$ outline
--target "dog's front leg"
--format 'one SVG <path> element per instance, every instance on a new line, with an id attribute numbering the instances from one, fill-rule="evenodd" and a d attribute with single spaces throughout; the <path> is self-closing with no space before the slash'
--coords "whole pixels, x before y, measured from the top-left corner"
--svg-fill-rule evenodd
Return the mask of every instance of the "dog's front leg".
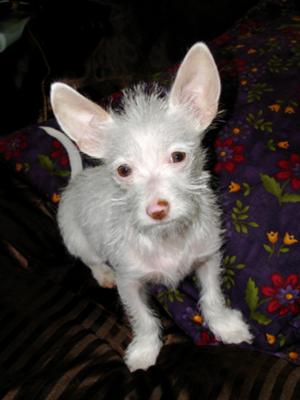
<path id="1" fill-rule="evenodd" d="M 196 271 L 196 272 L 201 289 L 200 302 L 200 306 L 203 316 L 211 330 L 217 338 L 228 344 L 247 342 L 249 343 L 253 340 L 247 324 L 243 321 L 242 314 L 238 311 L 230 308 L 225 305 L 225 300 L 221 288 L 221 255 L 217 253 L 200 264 Z"/>
<path id="2" fill-rule="evenodd" d="M 147 303 L 147 295 L 145 287 L 141 282 L 122 277 L 121 279 L 118 279 L 117 284 L 118 289 L 121 300 L 126 310 L 133 332 L 133 337 L 132 341 L 126 350 L 125 361 L 130 370 L 133 371 L 137 369 L 146 369 L 155 363 L 162 344 L 160 337 L 160 324 L 158 319 L 153 314 Z"/>

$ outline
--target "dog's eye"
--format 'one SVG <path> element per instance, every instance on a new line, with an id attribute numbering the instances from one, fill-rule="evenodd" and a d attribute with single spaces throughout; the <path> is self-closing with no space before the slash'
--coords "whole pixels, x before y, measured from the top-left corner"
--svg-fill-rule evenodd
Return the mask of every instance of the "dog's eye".
<path id="1" fill-rule="evenodd" d="M 186 153 L 184 152 L 176 151 L 171 154 L 171 161 L 174 163 L 179 163 L 185 160 L 186 156 Z"/>
<path id="2" fill-rule="evenodd" d="M 118 172 L 119 176 L 124 177 L 128 177 L 130 174 L 131 176 L 132 170 L 129 165 L 125 164 L 120 165 L 117 169 L 117 174 Z"/>

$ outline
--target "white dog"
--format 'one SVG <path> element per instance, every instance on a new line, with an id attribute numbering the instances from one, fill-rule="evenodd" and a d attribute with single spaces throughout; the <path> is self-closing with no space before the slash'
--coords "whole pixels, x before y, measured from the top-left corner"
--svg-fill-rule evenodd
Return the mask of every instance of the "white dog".
<path id="1" fill-rule="evenodd" d="M 126 362 L 130 370 L 145 369 L 154 364 L 162 345 L 160 334 L 160 323 L 147 304 L 146 282 L 159 282 L 174 287 L 188 274 L 195 272 L 201 289 L 200 304 L 203 316 L 214 335 L 225 343 L 250 342 L 252 338 L 247 325 L 243 320 L 240 312 L 226 307 L 220 285 L 221 244 L 220 213 L 209 185 L 209 174 L 205 169 L 205 152 L 200 144 L 205 132 L 217 114 L 221 86 L 218 71 L 209 49 L 202 43 L 197 43 L 189 50 L 180 67 L 168 97 L 162 95 L 158 88 L 147 94 L 142 85 L 124 93 L 123 111 L 106 111 L 65 84 L 57 83 L 52 84 L 51 101 L 57 121 L 68 136 L 75 141 L 82 152 L 103 160 L 103 165 L 86 169 L 73 178 L 63 193 L 58 212 L 58 221 L 64 241 L 70 253 L 79 258 L 91 269 L 94 276 L 101 286 L 110 287 L 116 284 L 133 329 L 133 339 L 126 352 Z M 112 268 L 107 265 L 108 260 Z"/>

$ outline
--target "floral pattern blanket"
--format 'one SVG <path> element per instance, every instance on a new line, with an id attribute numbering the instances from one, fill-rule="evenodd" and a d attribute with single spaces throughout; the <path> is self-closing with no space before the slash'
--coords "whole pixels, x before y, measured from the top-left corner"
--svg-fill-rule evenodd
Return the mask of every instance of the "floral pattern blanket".
<path id="1" fill-rule="evenodd" d="M 207 142 L 213 141 L 215 160 L 213 170 L 217 177 L 220 202 L 224 212 L 225 240 L 223 266 L 223 289 L 229 305 L 242 311 L 255 337 L 253 344 L 245 346 L 272 353 L 296 363 L 300 364 L 300 128 L 300 13 L 292 2 L 263 0 L 229 31 L 209 43 L 220 71 L 223 85 L 222 105 L 226 112 L 218 128 L 207 134 Z M 0 140 L 0 155 L 2 159 L 32 184 L 54 204 L 59 201 L 61 188 L 65 186 L 70 175 L 69 158 L 77 152 L 59 136 L 47 135 L 42 127 L 30 127 Z M 160 286 L 153 287 L 153 294 L 177 323 L 198 345 L 217 344 L 216 340 L 208 329 L 197 305 L 199 293 L 193 277 L 189 277 L 175 290 Z M 154 76 L 160 83 L 169 85 L 174 69 Z M 56 121 L 44 124 L 57 129 Z M 118 103 L 118 94 L 110 100 Z"/>
<path id="2" fill-rule="evenodd" d="M 211 46 L 221 73 L 225 91 L 236 92 L 235 100 L 227 120 L 218 132 L 214 145 L 216 160 L 213 171 L 218 175 L 220 200 L 224 213 L 225 240 L 223 266 L 223 287 L 228 304 L 241 310 L 248 321 L 255 336 L 253 347 L 281 356 L 300 364 L 300 147 L 300 15 L 290 9 L 291 3 L 279 2 L 263 2 L 253 10 L 231 30 L 212 42 Z M 215 343 L 215 339 L 206 327 L 197 304 L 199 294 L 194 281 L 191 277 L 176 290 L 159 287 L 155 290 L 156 296 L 183 329 L 200 345 Z"/>

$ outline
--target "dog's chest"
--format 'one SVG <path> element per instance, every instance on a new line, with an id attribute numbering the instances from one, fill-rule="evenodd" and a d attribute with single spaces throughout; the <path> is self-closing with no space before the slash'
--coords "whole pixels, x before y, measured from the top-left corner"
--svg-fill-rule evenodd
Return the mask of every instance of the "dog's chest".
<path id="1" fill-rule="evenodd" d="M 180 280 L 190 272 L 193 264 L 201 250 L 197 244 L 195 239 L 188 243 L 179 237 L 172 240 L 159 241 L 152 243 L 146 242 L 142 243 L 138 243 L 131 255 L 140 278 L 163 283 L 170 285 L 177 285 Z"/>

